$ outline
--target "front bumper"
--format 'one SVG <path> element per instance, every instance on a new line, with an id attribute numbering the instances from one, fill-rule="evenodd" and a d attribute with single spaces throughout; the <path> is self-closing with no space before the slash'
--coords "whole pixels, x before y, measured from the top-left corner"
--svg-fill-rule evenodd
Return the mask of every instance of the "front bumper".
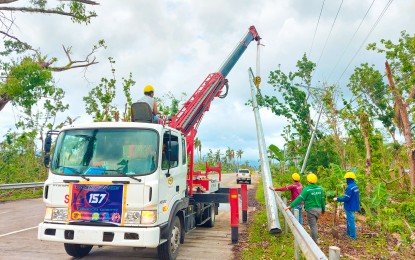
<path id="1" fill-rule="evenodd" d="M 38 227 L 38 240 L 61 242 L 75 244 L 100 245 L 122 246 L 141 247 L 156 248 L 160 243 L 160 227 L 138 228 L 132 227 L 96 226 L 74 225 L 58 224 L 44 223 L 40 223 Z"/>

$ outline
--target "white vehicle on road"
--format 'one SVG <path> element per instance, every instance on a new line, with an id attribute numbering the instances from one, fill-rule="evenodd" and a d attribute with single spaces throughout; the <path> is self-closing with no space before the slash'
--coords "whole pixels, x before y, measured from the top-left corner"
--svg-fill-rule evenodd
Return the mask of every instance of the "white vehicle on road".
<path id="1" fill-rule="evenodd" d="M 251 175 L 249 169 L 239 169 L 236 175 L 238 184 L 242 182 L 242 183 L 246 183 L 251 184 Z"/>

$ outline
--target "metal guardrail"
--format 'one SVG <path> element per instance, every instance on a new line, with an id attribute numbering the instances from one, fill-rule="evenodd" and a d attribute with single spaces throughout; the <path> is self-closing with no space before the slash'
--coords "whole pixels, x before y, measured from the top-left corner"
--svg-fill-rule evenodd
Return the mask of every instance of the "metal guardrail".
<path id="1" fill-rule="evenodd" d="M 34 182 L 30 183 L 23 183 L 5 184 L 0 184 L 0 190 L 14 189 L 27 188 L 43 187 L 44 183 L 45 182 Z"/>
<path id="2" fill-rule="evenodd" d="M 324 260 L 329 258 L 325 255 L 319 247 L 305 230 L 301 224 L 296 220 L 294 215 L 289 211 L 285 211 L 286 206 L 278 193 L 275 193 L 278 208 L 280 209 L 284 217 L 286 222 L 290 228 L 293 235 L 304 256 L 308 259 L 318 259 Z"/>

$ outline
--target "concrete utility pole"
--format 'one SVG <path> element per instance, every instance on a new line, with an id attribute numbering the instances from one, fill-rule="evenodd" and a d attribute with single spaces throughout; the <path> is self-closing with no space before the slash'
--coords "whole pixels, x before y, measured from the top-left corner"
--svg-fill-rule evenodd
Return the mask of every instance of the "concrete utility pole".
<path id="1" fill-rule="evenodd" d="M 248 72 L 250 79 L 249 81 L 251 86 L 252 102 L 256 125 L 259 152 L 261 164 L 262 177 L 265 196 L 266 207 L 267 211 L 268 229 L 271 234 L 277 234 L 281 233 L 281 228 L 278 215 L 278 210 L 276 204 L 276 199 L 273 191 L 267 188 L 272 185 L 272 179 L 268 160 L 266 147 L 261 120 L 259 112 L 258 104 L 256 96 L 256 87 L 254 83 L 255 77 L 250 67 Z"/>
<path id="2" fill-rule="evenodd" d="M 309 155 L 315 136 L 318 126 L 320 118 L 322 113 L 323 107 L 323 103 L 321 103 L 320 109 L 318 117 L 315 128 L 314 128 L 311 139 L 310 140 L 307 150 L 303 163 L 300 173 L 300 174 L 304 174 L 305 169 L 306 165 Z"/>

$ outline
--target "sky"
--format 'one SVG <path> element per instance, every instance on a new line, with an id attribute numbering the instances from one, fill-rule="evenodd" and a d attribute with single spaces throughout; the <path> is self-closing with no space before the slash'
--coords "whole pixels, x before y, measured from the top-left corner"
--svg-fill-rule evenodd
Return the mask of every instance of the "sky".
<path id="1" fill-rule="evenodd" d="M 246 33 L 251 25 L 255 26 L 261 38 L 259 69 L 257 65 L 257 42 L 252 42 L 227 77 L 230 88 L 226 99 L 215 98 L 199 126 L 197 136 L 202 142 L 202 154 L 206 154 L 210 149 L 215 152 L 219 149 L 223 155 L 226 149 L 243 150 L 242 161 L 255 161 L 259 159 L 254 113 L 245 103 L 251 98 L 248 69 L 258 70 L 262 78 L 261 89 L 263 94 L 280 96 L 267 82 L 270 72 L 280 68 L 285 72 L 294 71 L 296 62 L 306 53 L 317 66 L 312 83 L 315 88 L 324 83 L 331 84 L 338 83 L 347 94 L 346 84 L 355 67 L 365 62 L 375 65 L 383 73 L 385 56 L 365 49 L 366 44 L 386 39 L 396 41 L 404 29 L 412 36 L 415 32 L 415 1 L 405 0 L 349 0 L 311 1 L 299 0 L 212 0 L 208 1 L 194 0 L 150 1 L 140 0 L 110 1 L 106 0 L 91 8 L 99 15 L 88 25 L 73 24 L 68 18 L 51 15 L 29 14 L 17 14 L 12 33 L 50 57 L 58 58 L 57 65 L 64 65 L 67 61 L 61 45 L 71 46 L 73 58 L 82 59 L 101 38 L 105 40 L 107 48 L 94 54 L 99 63 L 85 70 L 77 69 L 55 74 L 56 84 L 66 91 L 65 102 L 71 106 L 66 113 L 58 116 L 57 123 L 62 122 L 68 115 L 72 118 L 78 117 L 77 123 L 92 122 L 92 117 L 86 114 L 82 98 L 87 95 L 89 90 L 98 85 L 102 77 L 110 77 L 110 65 L 107 57 L 112 57 L 116 62 L 114 66 L 118 83 L 131 72 L 136 83 L 131 92 L 133 99 L 137 101 L 142 95 L 144 86 L 149 84 L 155 87 L 155 95 L 161 97 L 169 92 L 179 98 L 183 92 L 187 94 L 186 100 L 192 95 L 209 73 L 216 72 Z M 266 145 L 274 144 L 282 149 L 284 144 L 281 134 L 287 123 L 285 119 L 277 116 L 263 107 L 260 112 Z M 14 124 L 19 116 L 18 110 L 9 103 L 0 113 L 0 141 L 9 129 L 15 130 Z M 121 84 L 119 84 L 116 104 L 122 111 L 125 101 L 123 97 Z M 14 6 L 20 6 L 19 0 Z"/>

